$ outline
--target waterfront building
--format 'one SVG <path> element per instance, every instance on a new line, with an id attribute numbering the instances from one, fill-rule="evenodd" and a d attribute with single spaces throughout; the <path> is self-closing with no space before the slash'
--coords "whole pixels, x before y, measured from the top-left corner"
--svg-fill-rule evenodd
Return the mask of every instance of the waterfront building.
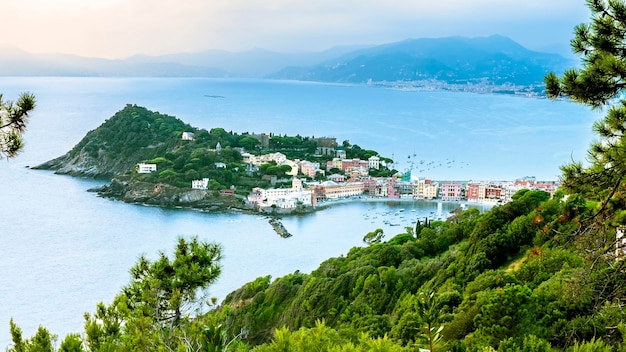
<path id="1" fill-rule="evenodd" d="M 364 191 L 364 186 L 363 182 L 355 182 L 339 183 L 331 181 L 325 181 L 318 184 L 310 186 L 315 190 L 314 192 L 316 196 L 318 201 L 333 199 L 347 198 L 354 196 L 362 195 Z"/>
<path id="2" fill-rule="evenodd" d="M 498 203 L 503 202 L 505 197 L 505 193 L 501 184 L 490 183 L 490 184 L 485 185 L 484 191 L 485 196 L 484 197 L 484 202 L 491 203 Z"/>
<path id="3" fill-rule="evenodd" d="M 439 184 L 428 179 L 421 178 L 412 183 L 413 189 L 413 197 L 419 199 L 434 199 L 438 197 L 439 191 Z"/>
<path id="4" fill-rule="evenodd" d="M 423 191 L 423 198 L 426 199 L 434 199 L 438 197 L 439 193 L 439 183 L 437 182 L 433 182 L 430 180 L 425 180 L 425 185 Z"/>
<path id="5" fill-rule="evenodd" d="M 247 198 L 249 204 L 254 205 L 260 210 L 262 210 L 273 207 L 285 210 L 296 209 L 299 205 L 304 206 L 312 206 L 312 191 L 303 188 L 302 180 L 294 177 L 292 180 L 292 188 L 265 189 L 259 188 L 254 188 Z"/>
<path id="6" fill-rule="evenodd" d="M 470 182 L 466 184 L 466 200 L 470 201 L 471 202 L 478 202 L 481 197 L 480 192 L 480 183 L 474 182 Z"/>
<path id="7" fill-rule="evenodd" d="M 387 179 L 387 198 L 391 198 L 395 199 L 400 198 L 400 194 L 398 189 L 397 186 L 397 179 L 394 177 Z"/>
<path id="8" fill-rule="evenodd" d="M 414 184 L 410 182 L 407 182 L 403 180 L 396 183 L 396 188 L 400 197 L 402 198 L 406 198 L 413 197 L 413 194 Z"/>
<path id="9" fill-rule="evenodd" d="M 448 183 L 441 183 L 441 199 L 444 201 L 457 201 L 461 200 L 461 183 L 450 182 Z"/>

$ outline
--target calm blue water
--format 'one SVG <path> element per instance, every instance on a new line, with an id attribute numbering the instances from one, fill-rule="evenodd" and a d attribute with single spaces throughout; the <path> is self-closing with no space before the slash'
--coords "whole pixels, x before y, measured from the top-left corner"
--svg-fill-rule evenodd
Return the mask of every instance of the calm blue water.
<path id="1" fill-rule="evenodd" d="M 195 126 L 205 128 L 221 127 L 238 132 L 265 132 L 336 137 L 395 158 L 399 168 L 425 169 L 420 175 L 435 179 L 511 179 L 532 174 L 543 179 L 557 179 L 559 166 L 572 158 L 581 160 L 591 139 L 590 126 L 598 114 L 578 105 L 535 99 L 443 92 L 404 92 L 370 87 L 266 81 L 189 79 L 42 78 L 0 78 L 0 88 L 5 100 L 17 97 L 18 92 L 31 91 L 37 96 L 38 106 L 30 121 L 24 154 L 10 161 L 0 161 L 0 240 L 0 347 L 10 342 L 8 323 L 11 317 L 22 327 L 25 336 L 31 336 L 40 323 L 61 337 L 70 332 L 82 332 L 83 312 L 92 312 L 99 301 L 108 303 L 128 280 L 128 271 L 141 253 L 153 257 L 161 250 L 168 252 L 174 245 L 178 236 L 194 236 L 221 243 L 224 249 L 223 274 L 210 293 L 219 298 L 258 276 L 270 274 L 275 277 L 298 270 L 309 272 L 327 258 L 344 254 L 353 246 L 361 245 L 364 234 L 380 226 L 388 238 L 400 232 L 402 226 L 391 227 L 383 224 L 383 213 L 405 208 L 403 225 L 434 212 L 446 213 L 458 205 L 430 203 L 363 203 L 341 204 L 308 216 L 286 218 L 283 223 L 294 236 L 288 239 L 278 237 L 263 217 L 232 214 L 213 214 L 131 205 L 99 198 L 85 190 L 102 182 L 56 175 L 27 168 L 63 154 L 77 143 L 88 131 L 97 127 L 127 103 L 133 103 L 177 117 Z M 219 95 L 225 98 L 210 98 L 205 95 Z"/>

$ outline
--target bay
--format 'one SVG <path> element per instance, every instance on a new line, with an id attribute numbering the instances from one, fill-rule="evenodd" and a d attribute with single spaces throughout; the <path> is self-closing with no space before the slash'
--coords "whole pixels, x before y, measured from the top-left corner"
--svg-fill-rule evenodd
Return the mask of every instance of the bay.
<path id="1" fill-rule="evenodd" d="M 429 91 L 408 92 L 362 86 L 254 80 L 125 78 L 0 78 L 0 91 L 7 100 L 26 90 L 36 94 L 38 102 L 25 137 L 26 148 L 18 158 L 0 162 L 0 288 L 0 347 L 10 343 L 8 323 L 11 316 L 29 337 L 41 324 L 60 336 L 82 330 L 84 312 L 92 312 L 99 301 L 109 302 L 128 280 L 128 271 L 141 253 L 154 258 L 159 251 L 170 251 L 179 236 L 193 236 L 219 243 L 224 247 L 223 273 L 217 283 L 211 287 L 210 294 L 219 298 L 261 275 L 279 276 L 298 270 L 309 273 L 327 258 L 344 254 L 353 246 L 362 245 L 362 235 L 380 226 L 388 239 L 401 231 L 402 226 L 390 226 L 382 221 L 403 209 L 403 226 L 420 217 L 445 214 L 459 205 L 454 203 L 420 202 L 364 202 L 342 203 L 309 215 L 284 218 L 284 225 L 294 236 L 285 240 L 276 235 L 262 215 L 218 214 L 140 206 L 103 199 L 85 191 L 105 181 L 67 177 L 27 168 L 66 153 L 83 137 L 129 102 L 174 116 L 200 128 L 222 127 L 230 131 L 330 136 L 378 151 L 397 160 L 397 169 L 412 169 L 415 174 L 434 179 L 511 179 L 532 174 L 542 179 L 557 179 L 559 164 L 582 158 L 591 139 L 591 124 L 600 114 L 575 104 L 517 97 Z M 417 158 L 433 166 L 419 174 Z"/>

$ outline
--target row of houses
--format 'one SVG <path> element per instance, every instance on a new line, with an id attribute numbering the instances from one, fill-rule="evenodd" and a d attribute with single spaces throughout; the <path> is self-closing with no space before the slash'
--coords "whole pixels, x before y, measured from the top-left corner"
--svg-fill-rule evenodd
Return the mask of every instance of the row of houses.
<path id="1" fill-rule="evenodd" d="M 363 177 L 359 179 L 351 179 L 347 182 L 327 181 L 305 183 L 297 178 L 293 179 L 292 188 L 267 190 L 255 188 L 248 198 L 249 204 L 260 209 L 275 207 L 282 209 L 293 209 L 299 206 L 316 206 L 320 203 L 326 201 L 345 198 L 366 196 L 376 198 L 383 198 L 396 199 L 405 198 L 450 201 L 462 201 L 492 204 L 502 204 L 510 201 L 513 194 L 523 188 L 543 190 L 553 195 L 558 186 L 558 182 L 540 182 L 524 180 L 519 180 L 507 182 L 438 182 L 426 179 L 420 179 L 406 182 L 394 177 L 385 178 Z"/>

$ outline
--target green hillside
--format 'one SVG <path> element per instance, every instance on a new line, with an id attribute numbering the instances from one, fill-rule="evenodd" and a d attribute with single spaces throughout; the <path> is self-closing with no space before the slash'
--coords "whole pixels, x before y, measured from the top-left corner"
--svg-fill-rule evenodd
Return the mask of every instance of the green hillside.
<path id="1" fill-rule="evenodd" d="M 388 338 L 396 344 L 407 347 L 426 346 L 428 321 L 435 328 L 444 327 L 436 343 L 437 351 L 466 350 L 479 351 L 488 346 L 506 351 L 543 345 L 562 350 L 578 341 L 602 338 L 611 343 L 622 342 L 622 335 L 618 327 L 626 317 L 619 303 L 624 296 L 624 262 L 615 262 L 613 251 L 605 252 L 605 246 L 593 251 L 588 245 L 589 238 L 581 238 L 579 224 L 589 219 L 593 212 L 581 197 L 576 196 L 563 200 L 560 195 L 550 201 L 546 192 L 524 190 L 517 193 L 515 201 L 480 215 L 475 209 L 456 214 L 448 221 L 410 228 L 386 242 L 352 249 L 346 256 L 327 260 L 310 274 L 297 272 L 280 278 L 261 277 L 229 295 L 216 314 L 233 335 L 242 329 L 248 332 L 245 341 L 251 344 L 270 343 L 277 327 L 285 326 L 290 330 L 313 329 L 319 320 L 347 340 L 356 341 L 362 332 L 373 338 Z M 613 233 L 597 233 L 597 241 L 610 245 Z M 432 296 L 424 309 L 423 299 Z"/>
<path id="2" fill-rule="evenodd" d="M 313 137 L 274 135 L 269 140 L 267 145 L 263 146 L 257 137 L 246 132 L 238 133 L 216 127 L 209 130 L 193 127 L 177 118 L 134 105 L 129 104 L 95 129 L 87 133 L 83 139 L 66 154 L 35 167 L 39 169 L 52 169 L 57 173 L 100 178 L 122 178 L 136 182 L 161 183 L 181 188 L 190 188 L 192 180 L 210 178 L 209 190 L 227 189 L 234 186 L 239 194 L 247 195 L 253 187 L 270 187 L 270 182 L 262 176 L 274 176 L 285 179 L 285 172 L 292 171 L 289 166 L 263 165 L 253 170 L 242 159 L 241 150 L 257 155 L 280 151 L 290 160 L 300 159 L 324 164 L 333 158 L 329 155 L 315 155 L 318 144 Z M 378 152 L 346 143 L 346 153 L 349 158 L 361 158 L 365 160 Z M 138 174 L 135 170 L 137 164 L 142 162 L 157 164 L 157 173 Z M 182 140 L 183 131 L 195 134 L 193 140 Z M 288 179 L 286 184 L 291 185 Z"/>

